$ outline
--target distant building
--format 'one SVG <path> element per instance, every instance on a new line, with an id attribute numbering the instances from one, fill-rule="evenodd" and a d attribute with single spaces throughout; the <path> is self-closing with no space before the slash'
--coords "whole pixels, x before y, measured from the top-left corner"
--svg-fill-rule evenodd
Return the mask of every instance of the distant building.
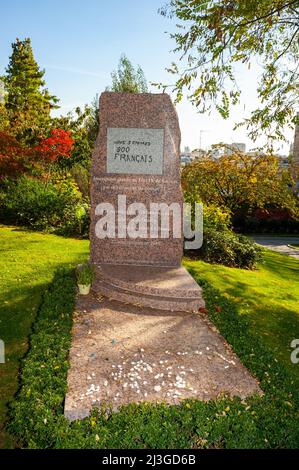
<path id="1" fill-rule="evenodd" d="M 279 155 L 277 156 L 279 159 L 279 164 L 280 168 L 285 169 L 287 169 L 289 166 L 289 158 L 287 156 L 283 155 Z"/>
<path id="2" fill-rule="evenodd" d="M 230 155 L 232 155 L 236 149 L 236 151 L 239 151 L 245 153 L 246 151 L 246 144 L 244 143 L 233 143 L 231 144 L 224 144 L 228 146 L 227 147 L 225 150 L 225 154 Z"/>
<path id="3" fill-rule="evenodd" d="M 209 152 L 209 155 L 214 159 L 218 159 L 221 155 L 222 152 L 221 152 L 219 148 L 213 148 L 213 146 Z"/>
<path id="4" fill-rule="evenodd" d="M 193 149 L 191 153 L 191 159 L 194 160 L 203 158 L 207 156 L 207 152 L 205 150 L 201 149 Z"/>
<path id="5" fill-rule="evenodd" d="M 186 166 L 187 164 L 191 163 L 192 159 L 190 149 L 187 145 L 186 147 L 185 145 L 184 150 L 180 155 L 180 159 L 181 163 L 182 166 Z"/>
<path id="6" fill-rule="evenodd" d="M 181 166 L 185 166 L 191 163 L 192 160 L 191 160 L 190 156 L 185 155 L 181 155 L 180 159 L 181 163 Z"/>
<path id="7" fill-rule="evenodd" d="M 261 151 L 257 150 L 252 150 L 246 153 L 247 156 L 255 157 L 256 158 L 261 156 L 265 156 L 265 153 Z"/>

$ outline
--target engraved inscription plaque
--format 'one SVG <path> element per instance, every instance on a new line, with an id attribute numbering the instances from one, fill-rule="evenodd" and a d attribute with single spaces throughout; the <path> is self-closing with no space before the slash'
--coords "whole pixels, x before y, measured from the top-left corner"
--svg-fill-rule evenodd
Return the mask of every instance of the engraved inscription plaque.
<path id="1" fill-rule="evenodd" d="M 163 175 L 164 133 L 164 129 L 136 128 L 107 128 L 107 173 L 114 174 L 133 174 L 156 175 Z"/>

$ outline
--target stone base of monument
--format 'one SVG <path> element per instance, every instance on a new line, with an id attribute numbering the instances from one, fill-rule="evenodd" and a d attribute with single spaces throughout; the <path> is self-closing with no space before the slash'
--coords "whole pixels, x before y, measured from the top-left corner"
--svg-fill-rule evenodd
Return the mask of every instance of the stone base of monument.
<path id="1" fill-rule="evenodd" d="M 201 289 L 185 268 L 181 266 L 176 268 L 170 267 L 135 266 L 103 264 L 96 269 L 96 278 L 93 284 L 93 289 L 94 293 L 104 295 L 111 299 L 162 310 L 194 312 L 197 312 L 199 308 L 204 306 L 204 302 Z"/>

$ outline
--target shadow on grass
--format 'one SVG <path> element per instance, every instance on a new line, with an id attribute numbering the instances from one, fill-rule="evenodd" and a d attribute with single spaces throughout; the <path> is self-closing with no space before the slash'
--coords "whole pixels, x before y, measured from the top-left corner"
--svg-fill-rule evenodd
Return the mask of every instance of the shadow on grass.
<path id="1" fill-rule="evenodd" d="M 274 253 L 267 257 L 266 262 L 262 265 L 264 270 L 268 272 L 276 275 L 281 278 L 285 280 L 293 280 L 298 282 L 299 278 L 299 260 L 294 259 L 287 255 Z"/>
<path id="2" fill-rule="evenodd" d="M 225 288 L 225 296 L 218 290 L 218 299 L 225 299 L 230 305 L 230 309 L 234 311 L 239 318 L 245 318 L 248 323 L 249 329 L 254 335 L 258 335 L 277 360 L 287 368 L 299 385 L 299 372 L 298 365 L 292 363 L 290 357 L 292 350 L 290 346 L 292 340 L 298 337 L 299 333 L 299 317 L 298 312 L 291 309 L 278 303 L 281 297 L 274 302 L 268 302 L 269 290 L 262 294 L 254 289 L 256 286 L 251 287 L 249 283 L 238 281 L 226 272 L 227 285 Z M 187 266 L 189 272 L 199 284 L 205 283 L 202 279 L 202 275 L 200 270 L 190 266 Z M 286 292 L 287 301 L 291 298 L 298 299 Z"/>
<path id="3" fill-rule="evenodd" d="M 29 340 L 43 295 L 53 280 L 51 279 L 47 282 L 40 282 L 32 286 L 29 279 L 25 281 L 22 279 L 22 285 L 11 285 L 1 292 L 3 299 L 0 309 L 0 339 L 4 340 L 5 348 L 5 363 L 0 365 L 0 448 L 14 447 L 12 440 L 5 431 L 7 409 L 7 405 L 19 388 L 19 372 L 20 364 L 28 352 L 29 344 Z M 67 262 L 57 265 L 55 270 L 65 268 L 70 269 L 70 263 Z"/>

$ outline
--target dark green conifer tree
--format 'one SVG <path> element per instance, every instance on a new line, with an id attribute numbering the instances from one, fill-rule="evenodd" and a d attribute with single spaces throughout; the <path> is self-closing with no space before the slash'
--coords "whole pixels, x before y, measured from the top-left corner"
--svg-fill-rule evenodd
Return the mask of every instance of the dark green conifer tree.
<path id="1" fill-rule="evenodd" d="M 6 72 L 2 79 L 4 83 L 5 91 L 5 107 L 8 115 L 10 131 L 18 140 L 33 143 L 38 135 L 42 134 L 47 127 L 50 121 L 50 113 L 51 109 L 59 107 L 55 104 L 59 101 L 55 96 L 50 95 L 48 90 L 45 87 L 44 75 L 45 71 L 40 69 L 34 57 L 30 39 L 27 38 L 22 41 L 18 39 L 12 45 L 12 52 Z"/>

